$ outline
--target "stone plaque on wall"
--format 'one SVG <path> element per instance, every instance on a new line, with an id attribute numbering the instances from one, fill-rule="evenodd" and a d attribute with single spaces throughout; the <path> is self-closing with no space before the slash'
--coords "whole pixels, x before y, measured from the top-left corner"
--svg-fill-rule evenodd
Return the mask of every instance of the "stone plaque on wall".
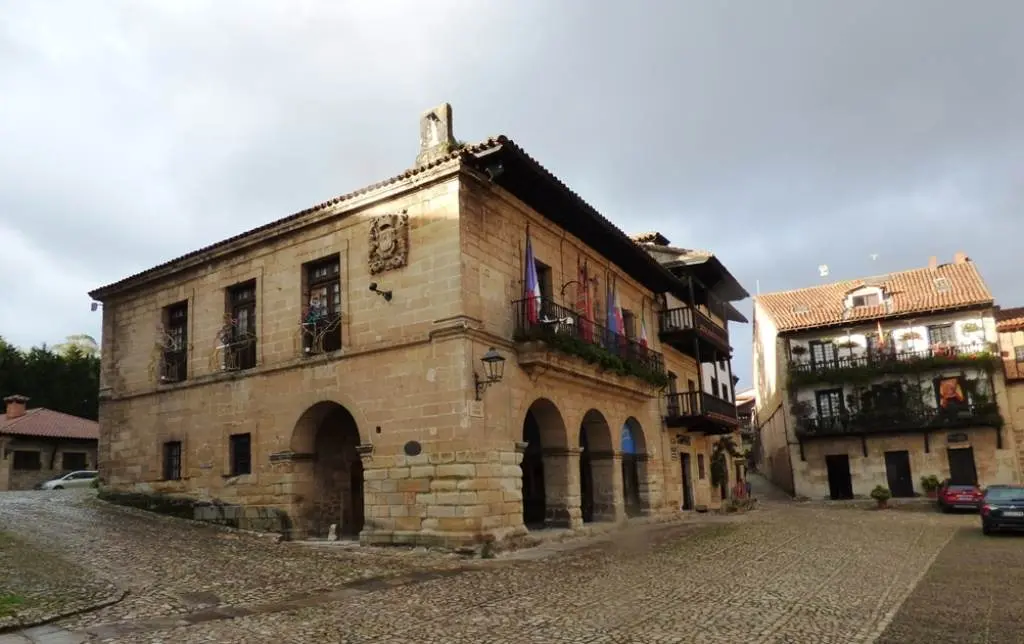
<path id="1" fill-rule="evenodd" d="M 408 261 L 408 242 L 409 238 L 408 223 L 408 214 L 388 214 L 373 218 L 370 233 L 368 262 L 371 275 L 407 266 Z"/>

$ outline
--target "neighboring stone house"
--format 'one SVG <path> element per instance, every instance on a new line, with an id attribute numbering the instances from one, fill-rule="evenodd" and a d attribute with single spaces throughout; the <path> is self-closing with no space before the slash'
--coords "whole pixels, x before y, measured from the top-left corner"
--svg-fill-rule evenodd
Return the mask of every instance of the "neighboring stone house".
<path id="1" fill-rule="evenodd" d="M 1005 309 L 996 306 L 995 316 L 1007 392 L 1005 415 L 1017 437 L 1016 443 L 1018 460 L 1023 475 L 1024 473 L 1024 307 Z"/>
<path id="2" fill-rule="evenodd" d="M 940 264 L 932 257 L 928 267 L 784 292 L 762 294 L 755 297 L 753 358 L 757 401 L 755 419 L 764 453 L 763 468 L 775 483 L 800 496 L 836 499 L 867 496 L 876 485 L 886 486 L 897 497 L 921 494 L 921 476 L 985 485 L 1020 480 L 1015 446 L 1020 440 L 1007 422 L 1007 391 L 995 343 L 997 339 L 992 296 L 973 261 L 959 252 L 952 263 Z"/>
<path id="3" fill-rule="evenodd" d="M 28 396 L 12 395 L 5 398 L 5 413 L 0 418 L 0 490 L 28 490 L 40 483 L 77 470 L 96 469 L 99 428 L 98 422 L 43 408 L 27 409 Z"/>
<path id="4" fill-rule="evenodd" d="M 100 475 L 113 492 L 161 492 L 217 501 L 216 512 L 232 507 L 277 509 L 287 514 L 290 536 L 358 535 L 364 543 L 464 544 L 522 534 L 528 529 L 622 520 L 633 514 L 662 514 L 719 502 L 707 479 L 714 437 L 737 429 L 729 388 L 707 389 L 706 367 L 730 374 L 726 300 L 747 296 L 717 261 L 695 267 L 663 265 L 503 135 L 471 146 L 453 139 L 449 105 L 424 114 L 416 166 L 397 176 L 196 251 L 90 293 L 103 304 Z M 667 369 L 688 385 L 677 393 Z"/>

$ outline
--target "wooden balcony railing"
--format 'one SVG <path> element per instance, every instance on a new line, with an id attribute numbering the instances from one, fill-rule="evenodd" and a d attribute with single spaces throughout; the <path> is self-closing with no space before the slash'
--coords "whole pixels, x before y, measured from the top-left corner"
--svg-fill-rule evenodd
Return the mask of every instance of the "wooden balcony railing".
<path id="1" fill-rule="evenodd" d="M 729 347 L 728 331 L 716 323 L 710 317 L 691 307 L 678 307 L 659 312 L 659 333 L 665 336 L 669 336 L 686 331 L 696 331 L 700 336 L 713 343 L 722 349 L 728 351 Z"/>
<path id="2" fill-rule="evenodd" d="M 738 424 L 737 415 L 735 404 L 704 392 L 692 391 L 693 392 L 673 393 L 666 395 L 667 417 L 680 419 L 714 415 L 733 420 Z"/>
<path id="3" fill-rule="evenodd" d="M 663 355 L 624 335 L 613 332 L 602 325 L 582 317 L 575 311 L 557 304 L 546 298 L 536 298 L 532 301 L 525 299 L 512 301 L 516 341 L 539 340 L 566 353 L 601 363 L 605 366 L 623 367 L 623 371 L 660 385 L 667 382 Z M 535 317 L 530 312 L 535 305 Z"/>

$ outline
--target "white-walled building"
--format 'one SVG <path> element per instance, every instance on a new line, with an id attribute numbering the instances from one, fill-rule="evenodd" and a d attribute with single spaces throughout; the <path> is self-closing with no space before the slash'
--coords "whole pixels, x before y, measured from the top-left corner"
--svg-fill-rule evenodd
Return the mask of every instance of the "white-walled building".
<path id="1" fill-rule="evenodd" d="M 922 494 L 921 477 L 929 476 L 984 485 L 1020 480 L 1013 431 L 1002 422 L 1007 393 L 998 351 L 992 296 L 973 262 L 960 252 L 951 263 L 941 265 L 933 258 L 928 267 L 881 276 L 757 296 L 754 309 L 754 377 L 757 396 L 755 423 L 761 438 L 762 469 L 778 484 L 799 496 L 837 499 L 867 496 L 876 485 L 886 486 L 896 497 Z"/>

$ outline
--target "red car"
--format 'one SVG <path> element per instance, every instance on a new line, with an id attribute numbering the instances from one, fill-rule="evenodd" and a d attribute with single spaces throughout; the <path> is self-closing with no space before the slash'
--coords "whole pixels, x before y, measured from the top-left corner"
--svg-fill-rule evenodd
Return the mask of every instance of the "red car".
<path id="1" fill-rule="evenodd" d="M 937 505 L 944 513 L 953 510 L 964 510 L 979 511 L 983 500 L 983 491 L 976 485 L 969 485 L 953 484 L 948 478 L 939 488 L 937 494 Z"/>

